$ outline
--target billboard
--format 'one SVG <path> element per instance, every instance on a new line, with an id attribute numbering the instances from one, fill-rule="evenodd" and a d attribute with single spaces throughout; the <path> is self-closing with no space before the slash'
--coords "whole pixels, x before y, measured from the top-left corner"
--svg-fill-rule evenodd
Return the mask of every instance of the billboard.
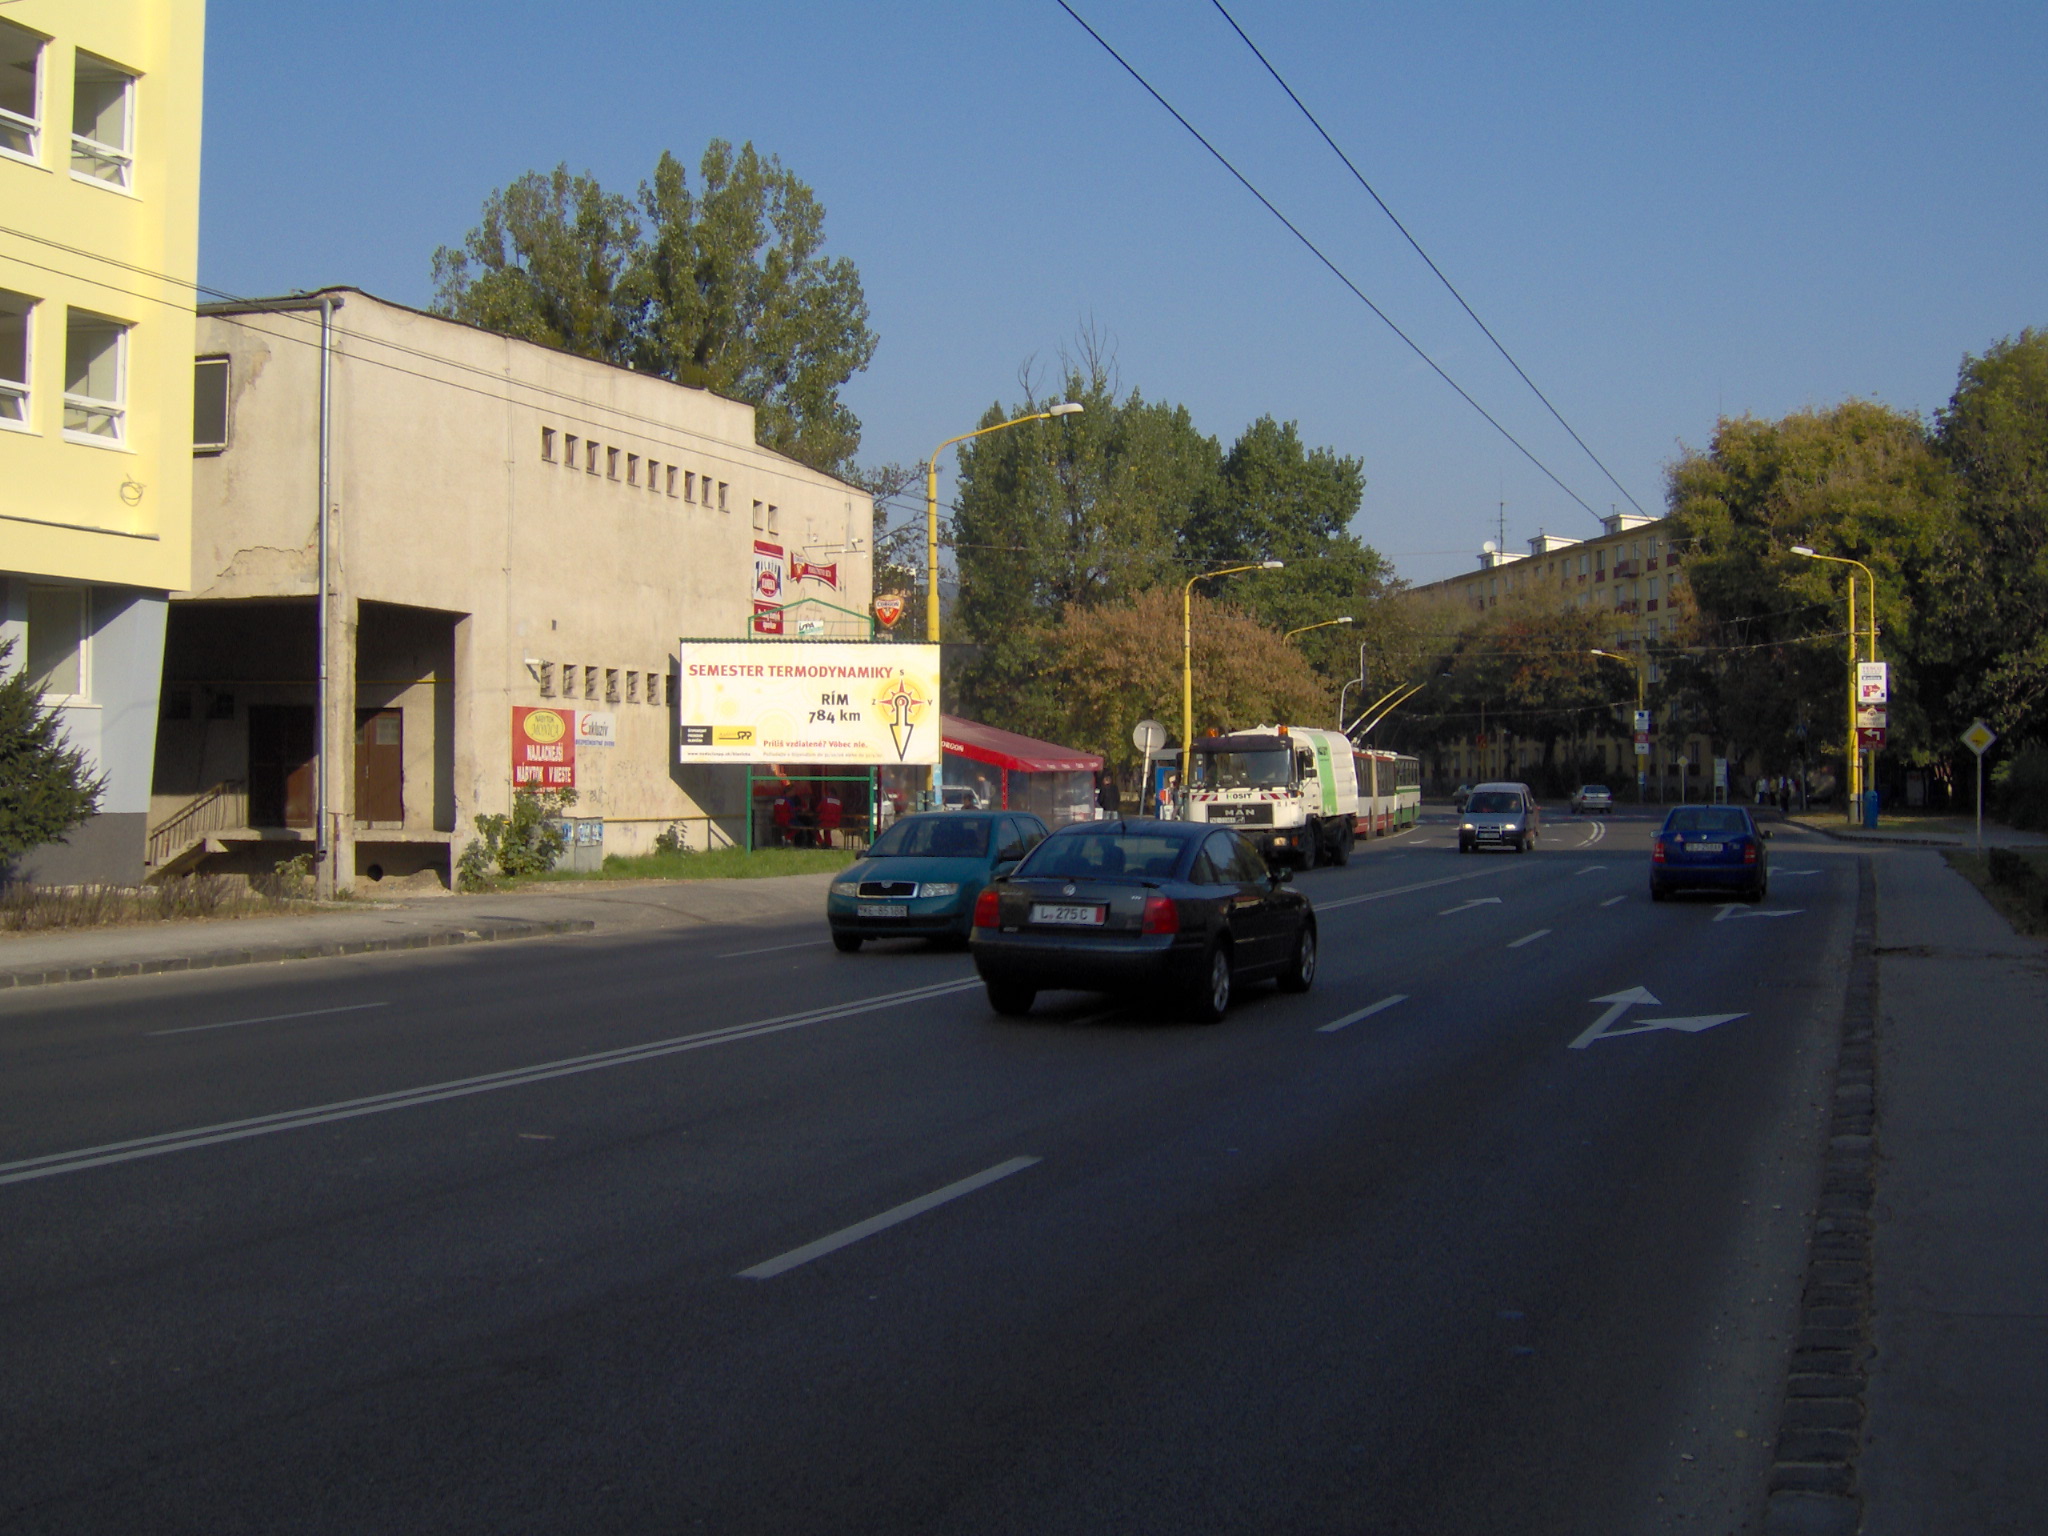
<path id="1" fill-rule="evenodd" d="M 515 789 L 539 791 L 575 788 L 576 736 L 575 711 L 540 707 L 513 706 L 512 711 L 511 752 L 512 781 Z"/>
<path id="2" fill-rule="evenodd" d="M 680 763 L 782 763 L 856 765 L 937 764 L 940 756 L 939 701 L 939 646 L 812 641 L 770 642 L 680 641 L 677 710 Z"/>

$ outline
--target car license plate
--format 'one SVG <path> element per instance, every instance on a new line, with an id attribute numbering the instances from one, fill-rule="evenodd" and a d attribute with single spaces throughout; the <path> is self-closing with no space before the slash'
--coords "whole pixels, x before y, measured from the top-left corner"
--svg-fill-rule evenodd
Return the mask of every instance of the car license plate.
<path id="1" fill-rule="evenodd" d="M 1719 842 L 1698 842 L 1686 845 L 1687 852 L 1696 853 L 1719 853 L 1724 851 L 1725 845 Z"/>
<path id="2" fill-rule="evenodd" d="M 1104 908 L 1097 905 L 1057 904 L 1034 903 L 1030 909 L 1030 921 L 1035 924 L 1087 926 L 1100 926 L 1104 920 Z"/>
<path id="3" fill-rule="evenodd" d="M 902 918 L 908 916 L 908 906 L 903 903 L 859 902 L 857 906 L 857 916 L 863 918 Z"/>

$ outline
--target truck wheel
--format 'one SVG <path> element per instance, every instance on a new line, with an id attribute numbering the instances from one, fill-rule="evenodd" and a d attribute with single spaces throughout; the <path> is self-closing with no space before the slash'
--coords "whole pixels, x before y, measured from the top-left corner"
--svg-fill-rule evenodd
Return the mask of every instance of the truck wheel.
<path id="1" fill-rule="evenodd" d="M 1331 860 L 1332 865 L 1340 868 L 1348 866 L 1352 847 L 1353 834 L 1350 826 L 1345 826 L 1340 829 L 1332 851 Z"/>
<path id="2" fill-rule="evenodd" d="M 1313 869 L 1319 864 L 1321 828 L 1319 823 L 1312 820 L 1305 824 L 1299 845 L 1298 856 L 1300 868 L 1305 871 Z"/>

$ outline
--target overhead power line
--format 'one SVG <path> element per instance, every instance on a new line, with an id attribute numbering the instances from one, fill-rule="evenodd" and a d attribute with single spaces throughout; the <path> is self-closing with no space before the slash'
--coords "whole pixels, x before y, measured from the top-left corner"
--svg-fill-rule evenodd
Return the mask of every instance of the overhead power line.
<path id="1" fill-rule="evenodd" d="M 1596 520 L 1602 516 L 1488 411 L 1395 322 L 1288 217 L 1065 0 L 1055 2 L 1192 137 L 1367 308 L 1464 401 L 1547 478 Z"/>
<path id="2" fill-rule="evenodd" d="M 1358 169 L 1346 153 L 1219 0 L 1211 0 L 1217 10 L 1362 187 L 1484 335 L 1550 413 L 1637 512 L 1648 515 L 1636 499 L 1576 431 L 1479 316 Z"/>

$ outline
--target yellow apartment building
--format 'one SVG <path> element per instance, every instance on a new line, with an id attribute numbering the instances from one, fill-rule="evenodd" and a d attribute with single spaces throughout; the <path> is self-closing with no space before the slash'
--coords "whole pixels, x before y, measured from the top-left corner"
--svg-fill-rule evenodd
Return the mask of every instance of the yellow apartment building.
<path id="1" fill-rule="evenodd" d="M 0 636 L 15 643 L 6 666 L 28 669 L 106 782 L 99 815 L 64 842 L 31 852 L 13 873 L 51 882 L 142 878 L 168 594 L 190 581 L 195 311 L 204 23 L 202 0 L 16 0 L 0 8 Z"/>

